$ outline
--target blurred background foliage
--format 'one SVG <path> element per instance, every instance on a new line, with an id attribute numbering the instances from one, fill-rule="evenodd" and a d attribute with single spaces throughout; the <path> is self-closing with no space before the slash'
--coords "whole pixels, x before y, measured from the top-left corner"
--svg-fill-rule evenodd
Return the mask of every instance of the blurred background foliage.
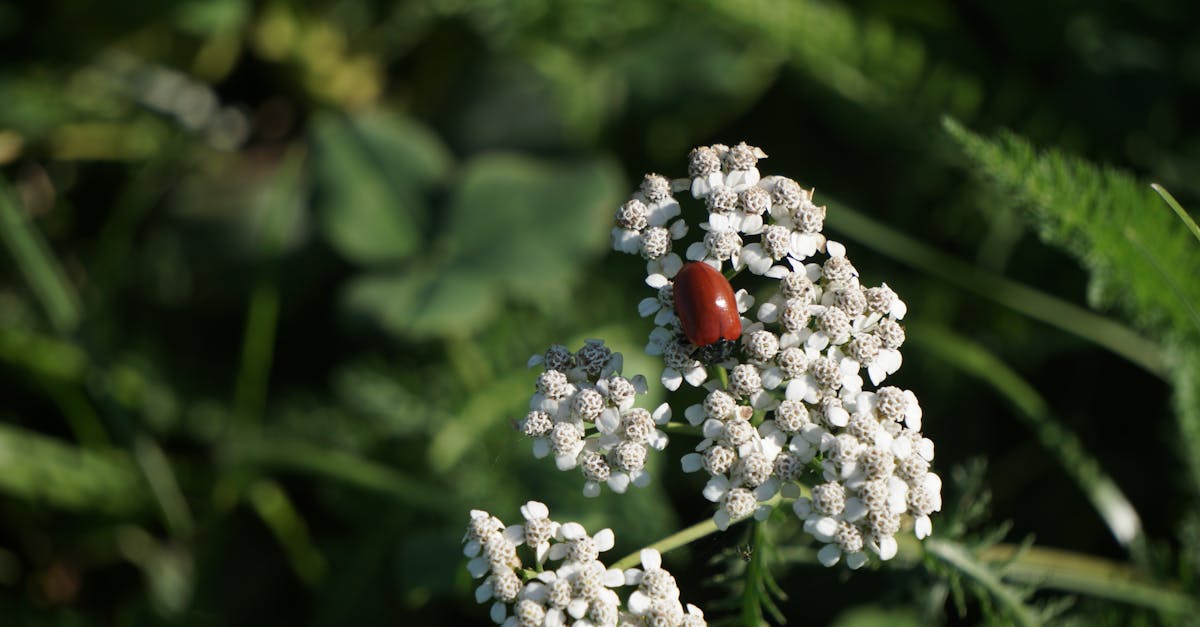
<path id="1" fill-rule="evenodd" d="M 549 344 L 601 337 L 626 354 L 626 372 L 655 376 L 661 366 L 640 353 L 650 323 L 637 317 L 641 262 L 607 252 L 611 213 L 646 171 L 682 176 L 692 145 L 746 140 L 771 154 L 761 169 L 795 177 L 830 205 L 828 231 L 846 243 L 868 282 L 888 281 L 909 303 L 909 350 L 896 384 L 917 391 L 948 487 L 938 534 L 1002 563 L 1020 541 L 1103 558 L 1169 593 L 1191 593 L 1200 561 L 1200 242 L 1148 183 L 1158 181 L 1186 207 L 1200 207 L 1200 5 L 1171 0 L 1095 3 L 878 2 L 501 0 L 82 2 L 0 2 L 0 372 L 0 625 L 486 624 L 459 554 L 468 509 L 485 508 L 512 523 L 525 499 L 545 500 L 557 518 L 616 529 L 621 555 L 709 515 L 697 478 L 662 460 L 651 488 L 584 500 L 578 475 L 556 472 L 510 430 L 533 388 L 524 360 Z M 1006 598 L 942 544 L 919 560 L 857 574 L 820 568 L 781 519 L 777 538 L 746 525 L 667 557 L 689 598 L 717 617 L 750 615 L 720 608 L 743 544 L 774 556 L 780 613 L 794 624 L 879 625 L 1006 620 Z M 1070 604 L 1035 575 L 1016 602 L 1077 624 L 1174 624 L 1183 605 L 1083 597 Z M 695 443 L 676 435 L 668 457 L 675 460 Z"/>

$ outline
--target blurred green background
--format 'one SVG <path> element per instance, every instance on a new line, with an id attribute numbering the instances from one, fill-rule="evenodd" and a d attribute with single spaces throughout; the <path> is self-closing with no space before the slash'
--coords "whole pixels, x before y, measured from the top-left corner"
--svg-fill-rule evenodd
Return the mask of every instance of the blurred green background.
<path id="1" fill-rule="evenodd" d="M 905 366 L 893 379 L 920 396 L 948 501 L 934 532 L 961 541 L 1026 541 L 1110 559 L 1171 590 L 1193 590 L 1200 538 L 1195 499 L 1200 480 L 1200 244 L 1148 183 L 1158 181 L 1186 207 L 1200 207 L 1200 11 L 1196 2 L 675 2 L 571 0 L 85 2 L 0 2 L 0 438 L 0 625 L 361 625 L 488 624 L 487 607 L 476 605 L 459 546 L 469 508 L 485 508 L 512 524 L 526 499 L 544 500 L 556 518 L 617 530 L 613 559 L 710 514 L 699 476 L 680 473 L 677 458 L 696 442 L 676 435 L 649 488 L 584 500 L 579 476 L 533 458 L 510 422 L 524 413 L 534 377 L 523 364 L 549 344 L 600 336 L 626 355 L 626 373 L 655 377 L 662 365 L 640 353 L 652 323 L 637 317 L 643 262 L 608 250 L 612 212 L 648 171 L 682 177 L 691 146 L 745 140 L 770 154 L 760 169 L 797 178 L 829 206 L 828 233 L 843 242 L 869 285 L 886 281 L 910 304 Z M 775 563 L 790 624 L 972 623 L 992 617 L 985 594 L 954 604 L 957 583 L 918 562 L 851 574 L 793 558 Z M 744 525 L 667 556 L 687 599 L 719 619 L 730 582 L 713 582 L 748 541 Z M 1082 597 L 1056 618 L 1081 624 L 1157 624 L 1180 618 L 1134 604 Z M 1118 543 L 1101 513 L 1108 489 L 1125 493 L 1145 532 Z M 778 547 L 807 546 L 795 530 L 778 532 Z M 1030 604 L 1055 603 L 1061 594 L 1038 590 Z"/>

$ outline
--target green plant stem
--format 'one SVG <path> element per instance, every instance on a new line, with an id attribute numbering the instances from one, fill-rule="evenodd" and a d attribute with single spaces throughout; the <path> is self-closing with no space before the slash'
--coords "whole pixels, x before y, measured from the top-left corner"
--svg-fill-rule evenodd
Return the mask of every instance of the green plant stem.
<path id="1" fill-rule="evenodd" d="M 60 334 L 68 334 L 76 328 L 82 317 L 78 296 L 40 233 L 29 223 L 7 183 L 0 178 L 0 237 L 5 243 L 24 276 L 27 283 L 41 304 L 55 330 Z"/>
<path id="2" fill-rule="evenodd" d="M 1183 208 L 1173 196 L 1164 187 L 1157 183 L 1152 183 L 1151 187 L 1155 192 L 1159 194 L 1185 225 L 1196 239 L 1200 242 L 1200 227 Z"/>
<path id="3" fill-rule="evenodd" d="M 984 270 L 920 242 L 848 208 L 831 202 L 826 223 L 842 234 L 880 253 L 1035 319 L 1068 332 L 1103 347 L 1161 378 L 1168 375 L 1167 361 L 1158 346 L 1125 326 L 1085 309 L 1048 295 L 1017 282 Z"/>
<path id="4" fill-rule="evenodd" d="M 640 551 L 646 548 L 656 549 L 661 553 L 665 553 L 688 544 L 696 540 L 716 532 L 720 531 L 713 520 L 709 518 L 684 529 L 630 554 L 613 564 L 610 568 L 630 568 L 640 563 Z M 774 508 L 782 501 L 782 497 L 778 494 L 761 504 Z M 753 518 L 732 522 L 731 526 Z"/>
<path id="5" fill-rule="evenodd" d="M 186 500 L 181 491 L 167 456 L 155 441 L 145 436 L 139 436 L 133 446 L 134 459 L 141 470 L 160 509 L 167 527 L 174 536 L 185 539 L 190 539 L 194 531 L 194 521 Z"/>
<path id="6" fill-rule="evenodd" d="M 271 197 L 259 244 L 259 250 L 264 260 L 254 285 L 247 311 L 240 364 L 235 385 L 233 405 L 235 425 L 248 425 L 258 419 L 264 412 L 276 338 L 280 306 L 280 299 L 277 279 L 279 259 L 282 252 L 291 209 L 298 202 L 300 170 L 304 160 L 304 150 L 292 149 L 285 157 L 272 184 Z"/>
<path id="7" fill-rule="evenodd" d="M 946 541 L 929 540 L 924 545 L 927 552 L 970 578 L 989 591 L 996 600 L 1007 608 L 1018 624 L 1029 626 L 1042 624 L 1038 618 L 1015 592 L 1000 579 L 995 572 L 980 561 L 965 547 L 959 544 Z"/>
<path id="8" fill-rule="evenodd" d="M 247 497 L 254 510 L 272 532 L 288 557 L 293 569 L 302 581 L 310 585 L 316 584 L 324 575 L 327 569 L 326 560 L 313 544 L 308 526 L 303 517 L 281 486 L 276 482 L 264 479 L 256 482 L 247 489 Z"/>
<path id="9" fill-rule="evenodd" d="M 656 549 L 661 553 L 665 553 L 688 544 L 694 541 L 719 531 L 714 521 L 710 518 L 702 521 L 664 538 L 644 548 Z M 625 569 L 637 566 L 641 560 L 640 552 L 644 549 L 639 549 L 614 563 L 610 568 Z"/>
<path id="10" fill-rule="evenodd" d="M 660 429 L 669 434 L 678 434 L 685 435 L 702 436 L 702 431 L 700 426 L 695 426 L 685 423 L 672 421 L 664 425 L 660 425 Z"/>

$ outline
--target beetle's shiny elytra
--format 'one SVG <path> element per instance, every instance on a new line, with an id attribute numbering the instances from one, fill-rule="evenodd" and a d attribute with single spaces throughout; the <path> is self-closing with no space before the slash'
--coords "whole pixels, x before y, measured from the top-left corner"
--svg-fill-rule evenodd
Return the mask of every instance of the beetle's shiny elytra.
<path id="1" fill-rule="evenodd" d="M 680 320 L 685 335 L 689 341 L 697 346 L 707 346 L 722 340 L 732 341 L 739 338 L 742 330 L 740 318 L 732 286 L 722 274 L 704 262 L 692 262 L 683 267 L 675 277 L 673 290 L 675 311 Z"/>

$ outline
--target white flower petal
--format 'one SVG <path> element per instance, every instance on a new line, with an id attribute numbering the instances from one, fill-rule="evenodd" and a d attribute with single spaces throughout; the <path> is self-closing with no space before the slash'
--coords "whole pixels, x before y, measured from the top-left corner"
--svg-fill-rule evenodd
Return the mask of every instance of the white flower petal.
<path id="1" fill-rule="evenodd" d="M 634 590 L 629 597 L 626 605 L 630 612 L 636 615 L 645 615 L 650 608 L 652 602 L 650 597 L 640 590 Z"/>
<path id="2" fill-rule="evenodd" d="M 660 379 L 664 387 L 670 391 L 674 391 L 678 390 L 683 380 L 682 376 L 679 372 L 672 368 L 665 368 Z"/>
<path id="3" fill-rule="evenodd" d="M 655 297 L 648 297 L 639 301 L 638 307 L 639 317 L 647 317 L 661 310 L 661 302 Z"/>
<path id="4" fill-rule="evenodd" d="M 661 260 L 663 273 L 667 278 L 674 277 L 682 269 L 683 263 L 681 258 L 676 253 L 670 253 Z"/>
<path id="5" fill-rule="evenodd" d="M 864 565 L 867 561 L 867 556 L 862 552 L 854 552 L 846 555 L 846 564 L 851 570 L 856 570 Z"/>
<path id="6" fill-rule="evenodd" d="M 701 386 L 707 378 L 707 370 L 701 366 L 696 366 L 689 369 L 683 374 L 683 378 L 691 385 L 697 387 Z"/>
<path id="7" fill-rule="evenodd" d="M 769 301 L 760 306 L 758 310 L 757 317 L 759 320 L 765 323 L 774 323 L 777 319 L 780 309 L 778 303 Z"/>
<path id="8" fill-rule="evenodd" d="M 708 500 L 712 502 L 718 502 L 729 489 L 729 481 L 723 476 L 718 475 L 711 478 L 706 484 L 701 494 Z"/>
<path id="9" fill-rule="evenodd" d="M 869 510 L 865 504 L 861 499 L 854 497 L 846 499 L 842 516 L 848 522 L 855 522 L 866 516 Z"/>
<path id="10" fill-rule="evenodd" d="M 615 545 L 615 535 L 611 528 L 605 528 L 598 532 L 592 537 L 598 550 L 602 552 L 609 550 Z"/>
<path id="11" fill-rule="evenodd" d="M 486 574 L 489 570 L 489 565 L 487 559 L 481 556 L 468 561 L 467 568 L 473 579 L 474 578 L 479 578 Z M 489 587 L 488 597 L 486 597 L 482 600 L 477 600 L 480 604 L 490 596 L 490 589 Z"/>
<path id="12" fill-rule="evenodd" d="M 666 276 L 661 273 L 649 273 L 644 283 L 653 288 L 658 289 L 665 286 L 671 282 Z"/>
<path id="13" fill-rule="evenodd" d="M 932 534 L 932 522 L 928 515 L 914 518 L 914 533 L 918 539 L 923 539 Z"/>
<path id="14" fill-rule="evenodd" d="M 822 517 L 814 520 L 810 533 L 823 542 L 827 542 L 831 540 L 837 532 L 838 524 L 836 520 L 830 517 Z"/>
<path id="15" fill-rule="evenodd" d="M 894 558 L 898 551 L 898 543 L 894 537 L 890 536 L 879 540 L 878 553 L 881 559 L 885 561 Z"/>
<path id="16" fill-rule="evenodd" d="M 490 617 L 494 622 L 499 624 L 503 623 L 507 614 L 507 605 L 498 601 L 492 605 L 490 612 Z"/>
<path id="17" fill-rule="evenodd" d="M 818 553 L 818 559 L 823 566 L 830 567 L 834 566 L 839 560 L 841 556 L 841 550 L 837 545 L 829 544 L 821 549 Z"/>
<path id="18" fill-rule="evenodd" d="M 677 240 L 682 238 L 688 233 L 688 225 L 686 221 L 681 219 L 674 222 L 668 227 L 668 230 L 673 240 Z M 679 204 L 675 204 L 676 211 L 675 215 L 678 215 Z"/>

